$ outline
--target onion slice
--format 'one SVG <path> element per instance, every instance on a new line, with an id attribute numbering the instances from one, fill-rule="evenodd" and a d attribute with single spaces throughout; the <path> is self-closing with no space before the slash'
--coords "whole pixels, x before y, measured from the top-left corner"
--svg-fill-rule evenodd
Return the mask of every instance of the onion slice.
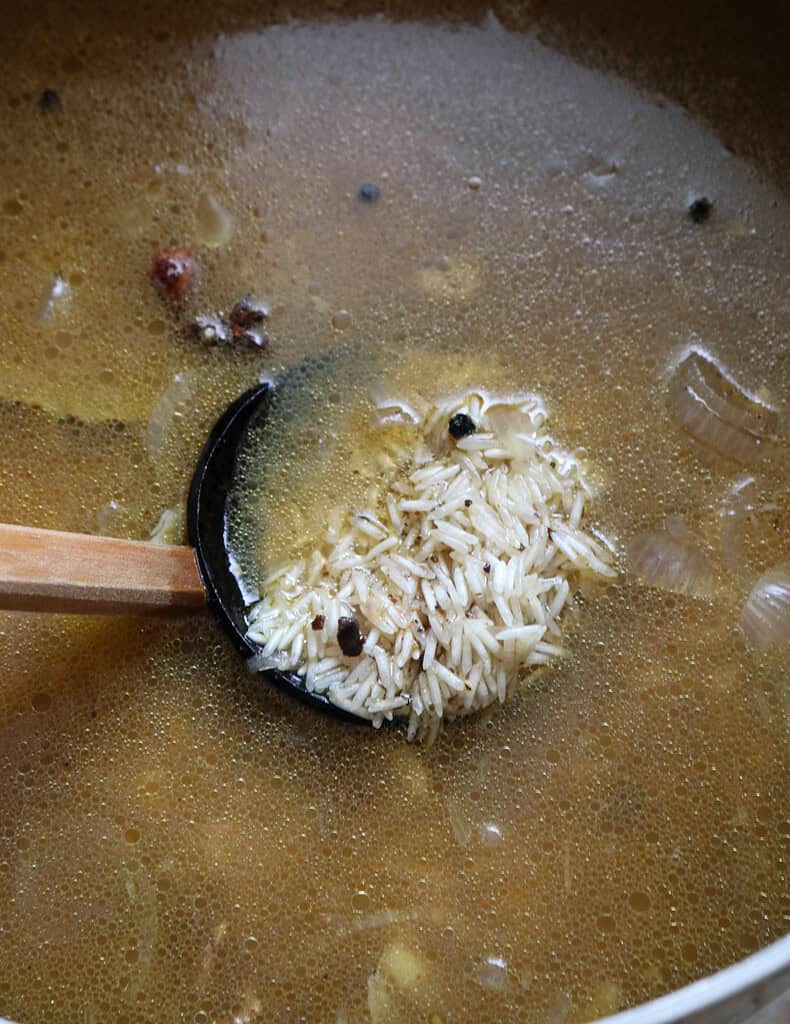
<path id="1" fill-rule="evenodd" d="M 192 399 L 195 388 L 195 375 L 191 370 L 180 373 L 176 373 L 168 386 L 160 396 L 155 404 L 143 436 L 143 443 L 149 455 L 155 459 L 159 457 L 164 446 L 167 434 L 174 418 Z"/>
<path id="2" fill-rule="evenodd" d="M 405 403 L 394 401 L 389 405 L 377 408 L 374 412 L 372 419 L 373 425 L 377 427 L 400 426 L 415 426 L 421 422 L 420 414 L 412 407 Z"/>
<path id="3" fill-rule="evenodd" d="M 58 275 L 47 286 L 39 302 L 38 318 L 41 323 L 49 323 L 65 310 L 71 300 L 71 288 L 68 282 Z"/>
<path id="4" fill-rule="evenodd" d="M 786 567 L 775 567 L 759 577 L 744 605 L 740 620 L 740 627 L 750 644 L 761 652 L 790 641 L 790 570 Z"/>
<path id="5" fill-rule="evenodd" d="M 179 511 L 169 507 L 162 512 L 157 523 L 150 533 L 149 540 L 154 543 L 165 545 L 179 543 L 181 534 L 181 515 Z"/>
<path id="6" fill-rule="evenodd" d="M 714 575 L 708 560 L 701 550 L 688 540 L 666 531 L 639 534 L 627 546 L 628 559 L 635 572 L 650 586 L 675 593 L 698 597 L 710 597 L 713 591 Z"/>
<path id="7" fill-rule="evenodd" d="M 373 425 L 377 427 L 396 426 L 414 426 L 422 423 L 424 410 L 420 408 L 420 402 L 412 403 L 407 402 L 392 394 L 383 382 L 378 382 L 370 388 L 371 397 L 375 408 L 372 418 Z"/>
<path id="8" fill-rule="evenodd" d="M 722 559 L 727 569 L 733 574 L 737 573 L 740 563 L 745 518 L 753 510 L 756 493 L 756 482 L 753 476 L 745 475 L 733 483 L 722 506 L 721 513 L 720 543 Z"/>
<path id="9" fill-rule="evenodd" d="M 709 355 L 694 347 L 677 366 L 670 387 L 670 395 L 673 412 L 682 427 L 697 440 L 727 458 L 746 465 L 757 465 L 778 443 L 777 433 L 779 418 L 777 409 L 745 390 L 719 365 Z"/>

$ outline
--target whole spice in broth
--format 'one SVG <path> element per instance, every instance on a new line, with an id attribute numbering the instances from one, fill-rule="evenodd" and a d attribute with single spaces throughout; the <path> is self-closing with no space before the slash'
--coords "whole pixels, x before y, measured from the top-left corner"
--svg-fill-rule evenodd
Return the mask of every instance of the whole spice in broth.
<path id="1" fill-rule="evenodd" d="M 207 343 L 223 345 L 243 340 L 251 348 L 262 349 L 268 345 L 268 338 L 258 327 L 269 315 L 268 307 L 261 301 L 247 295 L 238 299 L 228 315 L 221 311 L 212 316 L 199 316 L 189 323 L 186 330 L 188 336 Z"/>
<path id="2" fill-rule="evenodd" d="M 360 185 L 357 194 L 358 199 L 366 203 L 374 203 L 380 198 L 380 188 L 374 183 L 368 182 Z"/>
<path id="3" fill-rule="evenodd" d="M 712 211 L 713 203 L 707 197 L 703 196 L 693 200 L 688 207 L 688 213 L 692 221 L 697 224 L 704 223 L 709 217 Z"/>
<path id="4" fill-rule="evenodd" d="M 355 618 L 347 617 L 340 617 L 338 620 L 337 641 L 343 654 L 350 657 L 356 657 L 361 654 L 365 643 L 365 639 L 360 632 L 359 625 Z"/>
<path id="5" fill-rule="evenodd" d="M 37 105 L 42 112 L 49 113 L 54 112 L 60 109 L 62 104 L 58 92 L 50 88 L 45 88 L 38 98 Z"/>
<path id="6" fill-rule="evenodd" d="M 449 422 L 449 432 L 454 439 L 459 440 L 476 432 L 476 425 L 470 416 L 462 411 L 452 416 Z"/>
<path id="7" fill-rule="evenodd" d="M 244 295 L 234 305 L 231 311 L 229 319 L 233 326 L 240 329 L 253 326 L 262 322 L 269 316 L 269 306 L 249 295 Z"/>
<path id="8" fill-rule="evenodd" d="M 229 317 L 229 324 L 234 337 L 240 338 L 252 347 L 261 348 L 267 346 L 268 340 L 258 326 L 268 318 L 269 312 L 268 306 L 250 295 L 246 295 L 239 299 L 232 308 Z"/>
<path id="9" fill-rule="evenodd" d="M 150 271 L 150 277 L 154 286 L 165 299 L 177 306 L 183 305 L 186 293 L 194 272 L 194 260 L 189 250 L 184 248 L 163 249 L 154 259 Z"/>

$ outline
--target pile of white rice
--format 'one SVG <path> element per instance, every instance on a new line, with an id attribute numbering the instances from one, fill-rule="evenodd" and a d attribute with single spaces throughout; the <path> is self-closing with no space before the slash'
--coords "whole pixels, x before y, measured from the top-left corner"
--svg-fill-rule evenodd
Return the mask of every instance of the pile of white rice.
<path id="1" fill-rule="evenodd" d="M 475 391 L 434 404 L 382 402 L 379 411 L 383 442 L 391 423 L 411 423 L 421 439 L 397 456 L 373 508 L 334 511 L 323 544 L 298 562 L 277 568 L 261 585 L 262 598 L 248 610 L 249 638 L 263 648 L 251 664 L 253 668 L 289 670 L 303 675 L 307 690 L 325 694 L 332 703 L 379 726 L 384 719 L 407 716 L 409 737 L 434 735 L 442 720 L 470 714 L 508 697 L 524 670 L 543 665 L 562 653 L 563 620 L 582 573 L 614 577 L 611 549 L 583 526 L 590 493 L 579 458 L 557 446 L 547 433 L 544 404 L 533 395 L 498 396 Z M 337 641 L 339 618 L 355 618 L 366 641 L 359 657 L 344 656 Z M 462 411 L 476 424 L 476 432 L 456 441 L 448 431 L 450 418 Z"/>

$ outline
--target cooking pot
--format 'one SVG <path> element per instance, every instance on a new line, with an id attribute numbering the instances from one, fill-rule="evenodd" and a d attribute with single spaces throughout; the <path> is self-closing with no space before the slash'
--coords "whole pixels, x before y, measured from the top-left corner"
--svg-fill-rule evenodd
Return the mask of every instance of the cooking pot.
<path id="1" fill-rule="evenodd" d="M 724 81 L 728 67 L 726 54 L 729 42 L 740 23 L 736 14 L 720 11 L 714 0 L 691 5 L 672 2 L 638 10 L 643 26 L 636 43 L 633 28 L 626 33 L 622 24 L 633 19 L 634 8 L 624 2 L 596 0 L 580 5 L 569 0 L 559 0 L 553 13 L 557 20 L 556 40 L 584 62 L 586 52 L 605 39 L 608 60 L 633 44 L 634 48 L 625 62 L 631 70 L 639 64 L 639 76 L 645 86 L 671 96 L 712 122 L 724 140 L 740 152 L 749 153 L 748 121 L 752 110 L 770 104 L 772 112 L 763 117 L 763 125 L 776 125 L 772 138 L 768 130 L 758 155 L 775 171 L 779 185 L 790 185 L 790 139 L 788 135 L 790 100 L 786 69 L 780 58 L 781 44 L 762 44 L 771 34 L 772 18 L 784 26 L 790 13 L 790 4 L 783 14 L 774 3 L 761 3 L 749 8 L 749 24 L 741 27 L 753 40 L 746 48 L 747 59 L 740 64 L 737 94 L 716 87 Z M 790 1024 L 790 933 L 744 960 L 665 996 L 607 1018 L 601 1024 Z M 698 54 L 703 71 L 696 69 L 693 78 L 697 84 L 705 73 L 712 84 L 709 95 L 691 97 L 684 93 L 684 83 L 672 77 L 678 66 L 677 58 L 666 58 L 676 38 L 684 39 L 682 54 L 690 56 L 687 33 L 698 29 L 702 45 Z M 699 29 L 716 23 L 714 36 Z M 576 17 L 585 29 L 572 28 Z M 496 12 L 507 23 L 505 10 Z"/>

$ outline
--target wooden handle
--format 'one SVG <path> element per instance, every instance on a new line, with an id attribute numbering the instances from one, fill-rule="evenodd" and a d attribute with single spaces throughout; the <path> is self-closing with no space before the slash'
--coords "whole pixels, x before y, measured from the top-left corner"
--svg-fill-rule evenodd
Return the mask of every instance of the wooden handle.
<path id="1" fill-rule="evenodd" d="M 205 595 L 192 548 L 133 541 L 0 524 L 0 609 L 68 613 L 105 614 L 145 614 L 191 610 L 205 604 Z"/>

